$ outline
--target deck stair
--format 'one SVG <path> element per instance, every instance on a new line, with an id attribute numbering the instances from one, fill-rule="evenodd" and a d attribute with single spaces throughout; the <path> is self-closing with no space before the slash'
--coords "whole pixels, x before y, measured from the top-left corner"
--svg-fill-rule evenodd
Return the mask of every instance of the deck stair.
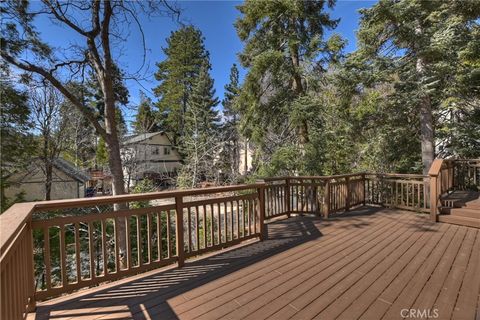
<path id="1" fill-rule="evenodd" d="M 444 222 L 452 224 L 461 225 L 480 228 L 480 192 L 476 191 L 455 191 L 441 199 L 442 206 L 439 208 L 441 213 L 438 218 L 440 222 Z"/>

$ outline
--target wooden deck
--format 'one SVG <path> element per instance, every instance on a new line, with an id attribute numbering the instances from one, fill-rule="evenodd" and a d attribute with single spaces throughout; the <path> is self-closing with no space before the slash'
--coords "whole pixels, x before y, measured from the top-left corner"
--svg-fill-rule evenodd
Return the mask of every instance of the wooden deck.
<path id="1" fill-rule="evenodd" d="M 480 229 L 430 222 L 427 216 L 404 211 L 375 208 L 363 208 L 328 220 L 306 217 L 293 217 L 268 224 L 269 239 L 263 242 L 255 242 L 195 261 L 187 261 L 183 269 L 170 268 L 158 270 L 38 304 L 36 314 L 30 314 L 31 319 L 265 319 L 399 319 L 403 315 L 418 319 L 427 318 L 425 312 L 429 312 L 431 317 L 438 313 L 437 319 L 479 319 L 480 289 Z M 415 318 L 409 312 L 402 309 L 411 309 L 417 312 Z"/>

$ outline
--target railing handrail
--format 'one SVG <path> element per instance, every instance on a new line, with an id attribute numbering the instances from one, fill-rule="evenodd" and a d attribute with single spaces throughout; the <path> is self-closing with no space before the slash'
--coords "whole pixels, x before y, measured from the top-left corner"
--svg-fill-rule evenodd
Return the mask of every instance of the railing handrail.
<path id="1" fill-rule="evenodd" d="M 2 259 L 6 252 L 8 247 L 17 234 L 30 219 L 35 208 L 35 202 L 30 202 L 26 203 L 19 203 L 15 204 L 0 215 L 0 251 Z"/>

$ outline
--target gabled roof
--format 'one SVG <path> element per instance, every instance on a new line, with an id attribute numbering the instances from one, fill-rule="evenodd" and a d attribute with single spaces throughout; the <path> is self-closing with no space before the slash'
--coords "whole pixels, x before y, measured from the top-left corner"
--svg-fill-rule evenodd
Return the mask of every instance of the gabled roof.
<path id="1" fill-rule="evenodd" d="M 173 146 L 172 142 L 168 136 L 162 131 L 158 132 L 146 133 L 144 133 L 128 137 L 123 143 L 123 145 L 129 145 L 141 142 L 149 139 L 153 137 L 158 135 L 162 135 L 166 136 L 166 137 L 172 145 Z"/>
<path id="2" fill-rule="evenodd" d="M 69 176 L 74 179 L 78 181 L 83 183 L 89 180 L 90 180 L 90 176 L 85 173 L 81 171 L 73 164 L 61 158 L 57 158 L 59 159 L 54 160 L 53 164 L 57 169 L 62 171 Z"/>

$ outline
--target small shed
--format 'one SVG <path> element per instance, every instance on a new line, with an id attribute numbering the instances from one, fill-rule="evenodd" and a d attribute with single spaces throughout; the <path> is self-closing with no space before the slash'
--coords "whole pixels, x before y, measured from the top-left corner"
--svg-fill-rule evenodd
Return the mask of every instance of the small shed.
<path id="1" fill-rule="evenodd" d="M 83 198 L 85 193 L 85 184 L 91 178 L 71 163 L 63 159 L 59 158 L 53 162 L 51 197 L 52 200 L 60 199 Z M 24 197 L 26 201 L 44 200 L 45 194 L 45 185 L 46 177 L 41 159 L 34 159 L 25 171 L 14 174 L 9 180 L 9 186 L 5 191 L 6 197 L 13 197 L 20 192 L 24 192 Z"/>

